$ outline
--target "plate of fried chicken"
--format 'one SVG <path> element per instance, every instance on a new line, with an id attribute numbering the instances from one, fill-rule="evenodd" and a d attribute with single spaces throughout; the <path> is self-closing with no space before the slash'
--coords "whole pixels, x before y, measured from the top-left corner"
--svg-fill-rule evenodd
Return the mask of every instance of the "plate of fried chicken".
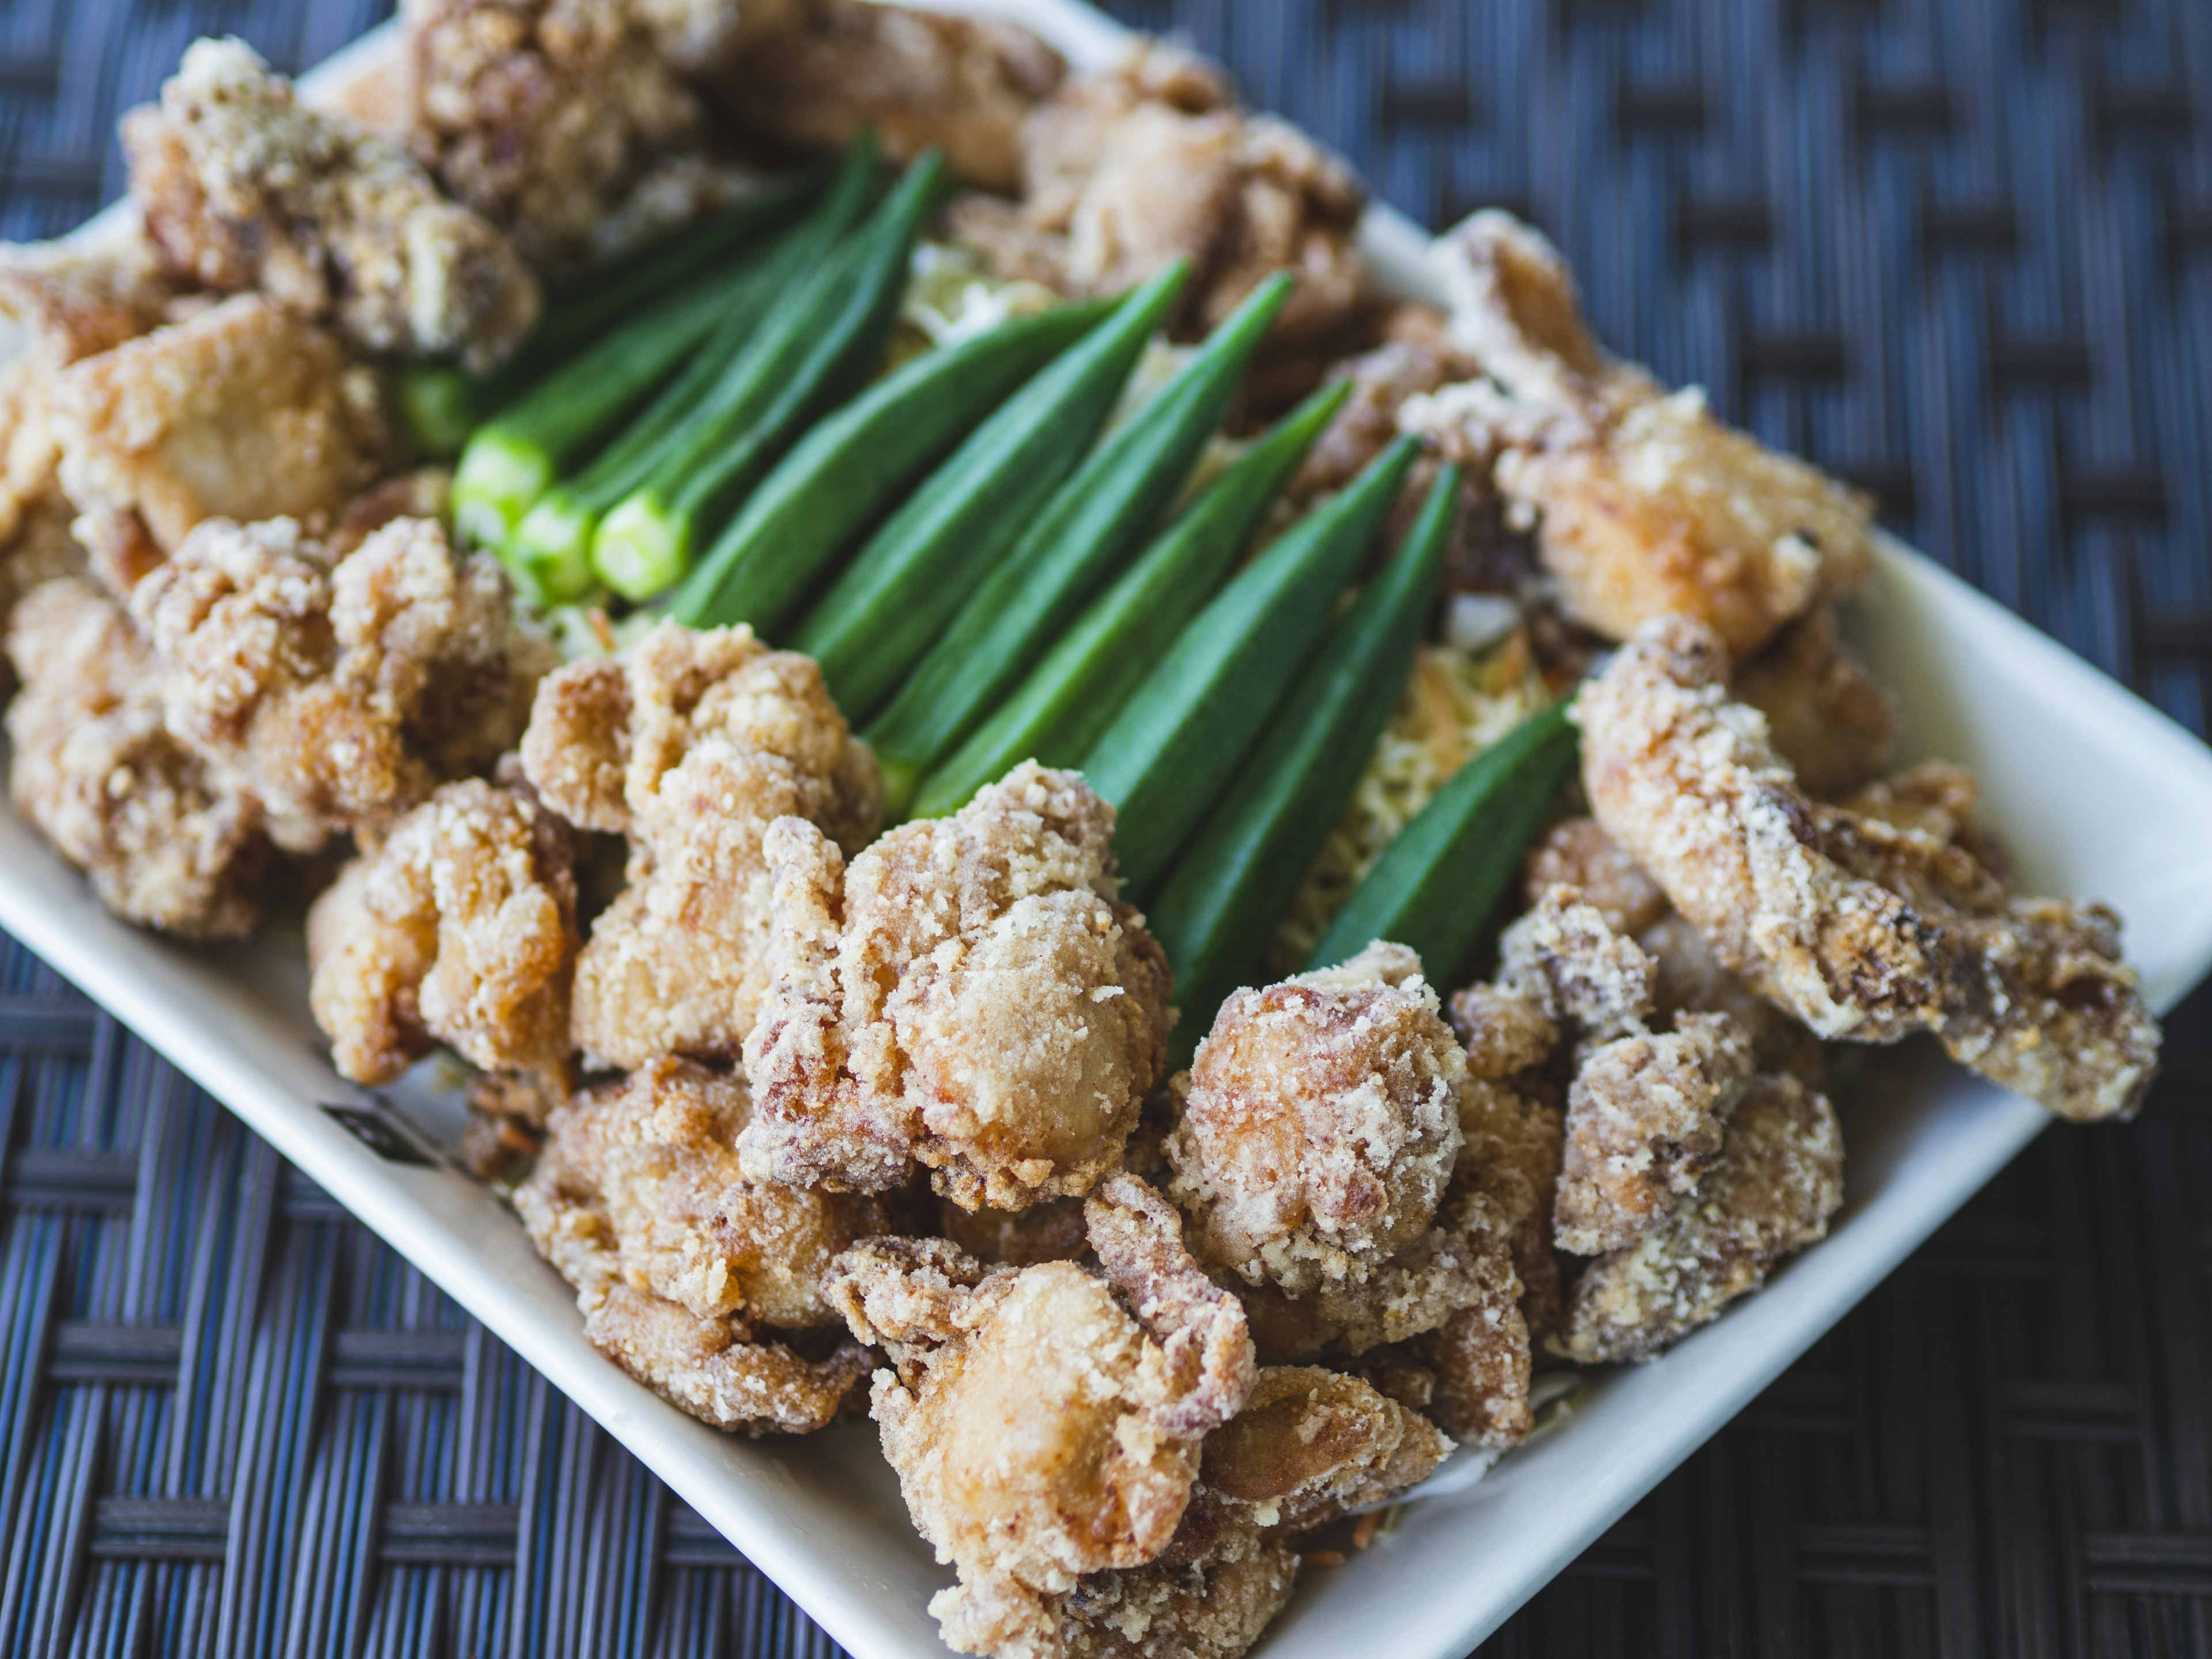
<path id="1" fill-rule="evenodd" d="M 123 132 L 133 198 L 64 242 L 0 251 L 8 465 L 0 524 L 12 805 L 0 826 L 0 921 L 155 1044 L 583 1406 L 856 1654 L 1036 1656 L 1464 1653 L 1820 1335 L 2048 1121 L 2129 1118 L 2156 1073 L 2160 1010 L 2212 967 L 2212 755 L 2148 707 L 1873 527 L 1870 503 L 1600 349 L 1561 257 L 1528 226 L 1488 210 L 1433 240 L 1366 200 L 1351 169 L 1287 124 L 1244 110 L 1213 65 L 1053 0 L 927 13 L 856 0 L 550 5 L 530 0 L 408 0 L 398 21 L 292 87 L 237 41 L 203 41 Z M 1449 465 L 1460 491 L 1437 613 L 1376 750 L 1249 980 L 1177 1041 L 1177 975 L 1116 866 L 1117 811 L 1079 767 L 1023 761 L 948 815 L 895 822 L 877 758 L 813 659 L 737 624 L 689 627 L 655 605 L 541 604 L 453 524 L 450 476 L 410 429 L 398 388 L 414 362 L 495 374 L 571 278 L 867 130 L 898 160 L 933 145 L 961 183 L 917 248 L 901 325 L 921 352 L 1006 305 L 1120 295 L 1180 258 L 1193 273 L 1156 353 L 1170 365 L 1278 270 L 1297 279 L 1240 395 L 1247 432 L 1329 380 L 1351 386 L 1261 534 L 1279 538 L 1407 434 L 1421 444 L 1399 522 Z M 1386 936 L 1323 963 L 1315 944 L 1391 844 L 1457 772 L 1542 708 L 1568 702 L 1580 750 L 1468 973 Z"/>

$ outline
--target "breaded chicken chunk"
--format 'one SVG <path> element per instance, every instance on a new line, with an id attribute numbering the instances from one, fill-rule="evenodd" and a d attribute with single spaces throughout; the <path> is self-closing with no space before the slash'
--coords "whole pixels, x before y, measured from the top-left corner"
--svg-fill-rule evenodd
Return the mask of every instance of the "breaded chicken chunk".
<path id="1" fill-rule="evenodd" d="M 1722 1153 L 1692 1198 L 1632 1244 L 1591 1264 L 1573 1285 L 1562 1352 L 1583 1364 L 1649 1358 L 1714 1316 L 1730 1301 L 1758 1287 L 1777 1261 L 1820 1239 L 1842 1199 L 1842 1139 L 1834 1113 L 1825 1097 L 1785 1075 L 1755 1079 L 1729 1117 Z"/>
<path id="2" fill-rule="evenodd" d="M 1519 1304 L 1532 1341 L 1540 1341 L 1559 1328 L 1563 1307 L 1559 1266 L 1553 1241 L 1553 1206 L 1564 1153 L 1564 1126 L 1558 1087 L 1547 1070 L 1563 1037 L 1559 1028 L 1531 1000 L 1505 987 L 1479 983 L 1455 994 L 1450 1007 L 1454 1028 L 1467 1045 L 1468 1080 L 1458 1100 L 1464 1147 L 1454 1176 L 1455 1187 L 1482 1193 L 1510 1226 L 1509 1246 L 1522 1289 Z"/>
<path id="3" fill-rule="evenodd" d="M 1453 343 L 1479 365 L 1483 377 L 1409 400 L 1400 415 L 1404 428 L 1429 435 L 1450 458 L 1491 469 L 1514 524 L 1535 529 L 1540 551 L 1571 617 L 1602 635 L 1624 641 L 1653 617 L 1683 612 L 1709 623 L 1739 659 L 1753 654 L 1784 625 L 1859 583 L 1873 557 L 1870 504 L 1802 462 L 1771 451 L 1713 418 L 1696 388 L 1668 395 L 1640 369 L 1604 357 L 1587 331 L 1566 263 L 1538 234 L 1504 213 L 1487 210 L 1443 239 L 1443 255 L 1454 291 Z"/>
<path id="4" fill-rule="evenodd" d="M 405 518 L 387 524 L 338 561 L 289 518 L 245 526 L 222 518 L 206 521 L 132 592 L 130 606 L 161 667 L 169 730 L 261 805 L 276 842 L 289 851 L 313 852 L 337 832 L 380 826 L 426 798 L 440 781 L 488 764 L 519 736 L 520 711 L 545 660 L 544 646 L 514 630 L 505 574 L 489 554 L 458 558 L 435 521 Z"/>
<path id="5" fill-rule="evenodd" d="M 1638 1030 L 1653 1006 L 1654 966 L 1632 939 L 1614 930 L 1606 911 L 1587 902 L 1578 888 L 1557 884 L 1539 896 L 1537 903 L 1507 927 L 1499 940 L 1499 982 L 1528 999 L 1547 1019 L 1567 1026 L 1583 1037 L 1601 1040 Z"/>
<path id="6" fill-rule="evenodd" d="M 1271 1283 L 1295 1295 L 1316 1291 L 1325 1281 L 1362 1280 L 1429 1231 L 1462 1146 L 1456 1103 L 1466 1066 L 1415 955 L 1402 945 L 1377 942 L 1346 963 L 1231 996 L 1196 1050 L 1180 1121 L 1166 1140 L 1175 1199 L 1192 1218 L 1199 1254 L 1254 1285 Z"/>
<path id="7" fill-rule="evenodd" d="M 143 205 L 149 231 L 170 265 L 201 285 L 221 292 L 257 289 L 308 317 L 326 318 L 360 350 L 416 357 L 456 355 L 480 368 L 499 362 L 535 324 L 540 303 L 536 283 L 512 246 L 481 216 L 445 198 L 406 149 L 341 115 L 301 107 L 290 87 L 240 40 L 202 39 L 189 47 L 158 103 L 129 112 L 120 125 L 135 196 Z"/>
<path id="8" fill-rule="evenodd" d="M 576 970 L 574 1036 L 590 1066 L 634 1068 L 659 1054 L 734 1058 L 750 1030 L 768 984 L 772 879 L 762 839 L 775 820 L 792 816 L 820 824 L 836 842 L 855 852 L 872 837 L 880 812 L 880 779 L 872 754 L 854 738 L 810 658 L 766 649 L 745 627 L 699 631 L 667 622 L 614 657 L 573 663 L 547 678 L 539 691 L 520 750 L 526 774 L 548 805 L 580 828 L 625 834 L 630 846 L 626 888 L 595 921 Z"/>
<path id="9" fill-rule="evenodd" d="M 809 1358 L 775 1335 L 820 1331 L 840 1323 L 827 1284 L 837 1253 L 885 1224 L 879 1205 L 749 1181 L 738 1168 L 730 1147 L 750 1109 L 743 1081 L 685 1061 L 660 1059 L 622 1082 L 587 1091 L 553 1114 L 544 1153 L 514 1201 L 536 1248 L 576 1287 L 587 1337 L 604 1352 L 678 1407 L 717 1426 L 748 1433 L 805 1432 L 829 1423 L 867 1368 L 866 1358 L 850 1341 L 811 1340 Z"/>
<path id="10" fill-rule="evenodd" d="M 740 1149 L 747 1168 L 766 1177 L 861 1190 L 889 1190 L 918 1162 L 929 1167 L 936 1189 L 965 1207 L 1024 1208 L 1043 1199 L 1080 1194 L 1121 1164 L 1124 1146 L 1164 1067 L 1171 981 L 1164 955 L 1133 909 L 1120 902 L 1112 865 L 1113 810 L 1076 775 L 1024 764 L 950 818 L 913 822 L 887 834 L 848 866 L 830 837 L 809 823 L 785 819 L 769 830 L 765 851 L 775 872 L 772 983 L 744 1053 L 761 1108 Z"/>
<path id="11" fill-rule="evenodd" d="M 408 136 L 416 153 L 459 201 L 507 233 L 525 256 L 538 265 L 574 265 L 617 249 L 610 244 L 653 228 L 650 198 L 684 174 L 703 169 L 704 114 L 699 98 L 679 74 L 653 14 L 665 11 L 686 56 L 714 57 L 724 50 L 720 35 L 778 6 L 722 0 L 688 8 L 628 0 L 409 0 L 399 9 L 410 58 Z"/>
<path id="12" fill-rule="evenodd" d="M 62 485 L 82 513 L 94 544 L 153 539 L 141 567 L 176 549 L 197 524 L 216 516 L 249 520 L 288 515 L 313 522 L 336 512 L 381 468 L 395 445 L 374 374 L 350 364 L 331 335 L 267 297 L 243 295 L 82 362 L 57 376 L 48 401 Z M 120 560 L 130 578 L 111 580 L 123 592 L 141 570 Z"/>
<path id="13" fill-rule="evenodd" d="M 1917 1030 L 1933 1031 L 1957 1060 L 2072 1119 L 2129 1115 L 2139 1105 L 2155 1068 L 2159 1030 L 2118 951 L 2118 919 L 2098 903 L 2010 897 L 2002 881 L 1955 841 L 1809 799 L 1771 745 L 1761 715 L 1726 696 L 1721 641 L 1709 628 L 1686 617 L 1656 623 L 1586 687 L 1577 704 L 1584 781 L 1597 820 L 1658 882 L 1729 968 L 1824 1037 L 1886 1043 Z"/>
<path id="14" fill-rule="evenodd" d="M 312 908 L 307 922 L 313 1012 L 333 1046 L 333 1064 L 343 1076 L 368 1085 L 391 1081 L 440 1042 L 482 1070 L 522 1073 L 553 1100 L 567 1092 L 569 988 L 578 943 L 573 849 L 569 830 L 527 792 L 470 779 L 446 785 L 397 823 L 374 849 L 350 861 Z"/>
<path id="15" fill-rule="evenodd" d="M 1011 192 L 1020 180 L 1022 122 L 1060 82 L 1064 67 L 1057 53 L 1034 33 L 1010 21 L 850 0 L 797 0 L 777 23 L 759 30 L 717 80 L 738 119 L 787 140 L 811 147 L 842 146 L 866 127 L 876 131 L 890 159 L 902 163 L 928 146 L 938 147 L 956 175 L 985 189 Z"/>
<path id="16" fill-rule="evenodd" d="M 1033 1656 L 1068 1652 L 1065 1604 L 1085 1575 L 1145 1566 L 1167 1550 L 1193 1494 L 1203 1437 L 1237 1414 L 1255 1382 L 1250 1341 L 1234 1298 L 1212 1285 L 1182 1248 L 1176 1212 L 1135 1176 L 1115 1175 L 1092 1194 L 1088 1207 L 1097 1272 L 1065 1261 L 988 1271 L 946 1240 L 885 1237 L 866 1242 L 840 1257 L 830 1286 L 857 1339 L 887 1351 L 896 1369 L 875 1374 L 872 1411 L 917 1528 L 960 1580 L 931 1601 L 948 1644 L 966 1652 Z"/>
<path id="17" fill-rule="evenodd" d="M 1529 903 L 1539 904 L 1552 888 L 1563 885 L 1578 890 L 1583 902 L 1596 908 L 1611 931 L 1633 938 L 1661 921 L 1669 909 L 1664 891 L 1591 818 L 1586 817 L 1564 820 L 1552 826 L 1540 838 L 1527 859 L 1525 888 Z"/>
<path id="18" fill-rule="evenodd" d="M 64 857 L 86 870 L 104 903 L 123 919 L 188 938 L 235 937 L 250 931 L 258 912 L 253 884 L 268 852 L 257 807 L 172 734 L 165 721 L 160 669 L 122 610 L 90 583 L 64 577 L 35 588 L 15 609 L 8 635 L 8 653 L 22 687 L 9 708 L 6 724 L 12 750 L 11 799 Z"/>
<path id="19" fill-rule="evenodd" d="M 1366 267 L 1353 242 L 1364 193 L 1347 166 L 1285 122 L 1240 112 L 1218 68 L 1173 46 L 1147 41 L 1111 70 L 1072 77 L 1029 117 L 1022 131 L 1023 217 L 1029 229 L 1065 239 L 1060 258 L 1061 284 L 1080 293 L 1115 293 L 1150 276 L 1178 257 L 1194 266 L 1184 307 L 1188 325 L 1200 332 L 1214 325 L 1273 270 L 1291 270 L 1297 285 L 1274 325 L 1278 340 L 1310 340 L 1328 336 L 1352 316 L 1366 299 Z"/>

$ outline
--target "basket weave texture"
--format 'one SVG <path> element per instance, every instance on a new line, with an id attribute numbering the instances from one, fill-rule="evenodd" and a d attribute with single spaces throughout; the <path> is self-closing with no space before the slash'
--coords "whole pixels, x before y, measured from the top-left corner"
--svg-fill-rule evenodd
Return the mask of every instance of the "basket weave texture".
<path id="1" fill-rule="evenodd" d="M 1434 223 L 1492 203 L 1529 215 L 1566 248 L 1603 337 L 1674 380 L 1703 383 L 1723 413 L 1876 489 L 1892 526 L 2202 732 L 2212 702 L 2212 9 L 2185 0 L 1185 0 L 1112 7 L 1141 27 L 1179 30 L 1233 67 L 1247 95 L 1334 143 L 1401 208 Z M 19 946 L 0 939 L 0 1653 L 10 1655 L 818 1655 L 836 1651 L 816 1628 L 586 1418 L 237 1122 Z M 1484 1647 L 1492 1656 L 2207 1656 L 2212 1644 L 2212 1003 L 2202 992 L 2171 1024 L 2167 1073 L 2138 1125 L 2049 1133 L 1841 1327 Z M 112 124 L 203 31 L 241 33 L 284 69 L 313 62 L 377 19 L 374 0 L 6 0 L 0 3 L 0 235 L 57 234 L 122 187 Z"/>

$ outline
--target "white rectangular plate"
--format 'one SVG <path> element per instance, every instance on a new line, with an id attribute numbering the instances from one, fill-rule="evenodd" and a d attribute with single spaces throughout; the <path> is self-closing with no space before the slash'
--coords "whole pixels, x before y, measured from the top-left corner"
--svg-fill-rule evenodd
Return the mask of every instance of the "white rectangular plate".
<path id="1" fill-rule="evenodd" d="M 585 1343 L 568 1288 L 534 1255 L 512 1213 L 456 1170 L 386 1161 L 321 1107 L 376 1104 L 331 1072 L 305 1005 L 303 952 L 293 938 L 220 951 L 189 951 L 116 922 L 27 825 L 0 813 L 0 922 L 173 1060 L 564 1390 L 861 1659 L 943 1654 L 925 1601 L 948 1577 L 914 1534 L 869 1425 L 852 1422 L 807 1439 L 750 1442 L 719 1434 L 665 1405 Z M 1311 1573 L 1261 1646 L 1272 1659 L 1328 1659 L 1373 1649 L 1379 1631 L 1403 1659 L 1451 1659 L 1468 1651 L 1828 1329 L 2045 1125 L 2040 1110 L 1923 1054 L 1899 1054 L 1869 1070 L 1843 1103 L 1849 1153 L 1847 1201 L 1827 1240 L 1784 1267 L 1770 1285 L 1651 1364 L 1601 1375 L 1574 1418 L 1553 1436 L 1509 1455 L 1481 1482 L 1415 1503 L 1401 1527 L 1340 1569 Z M 2030 890 L 2105 897 L 2124 915 L 2128 948 L 2156 1006 L 2168 1007 L 2212 965 L 2212 756 L 2188 733 L 1928 561 L 1893 544 L 1849 620 L 1855 641 L 1905 707 L 1906 755 L 1954 759 L 1975 769 Z M 1072 0 L 1002 0 L 985 9 L 1027 21 L 1085 67 L 1111 57 L 1119 27 Z M 1378 209 L 1363 237 L 1389 283 L 1411 294 L 1434 290 L 1422 234 Z M 401 1090 L 392 1103 L 434 1140 L 448 1109 L 426 1093 Z M 374 36 L 318 71 L 322 84 L 364 70 L 380 48 Z"/>

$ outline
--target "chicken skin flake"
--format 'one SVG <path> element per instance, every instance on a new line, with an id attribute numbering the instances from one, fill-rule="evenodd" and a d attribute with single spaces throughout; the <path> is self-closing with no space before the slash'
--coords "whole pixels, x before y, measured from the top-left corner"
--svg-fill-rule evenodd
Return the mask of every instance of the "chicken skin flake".
<path id="1" fill-rule="evenodd" d="M 771 826 L 764 847 L 775 872 L 772 982 L 744 1054 L 761 1108 L 739 1148 L 748 1170 L 797 1183 L 882 1192 L 900 1184 L 916 1161 L 929 1167 L 936 1189 L 965 1207 L 1022 1208 L 1044 1199 L 1080 1194 L 1119 1165 L 1144 1101 L 1164 1073 L 1171 980 L 1163 954 L 1134 910 L 1119 902 L 1112 863 L 1113 810 L 1076 775 L 1024 764 L 950 818 L 911 823 L 885 835 L 849 864 L 819 828 L 794 818 Z"/>
<path id="2" fill-rule="evenodd" d="M 1935 1033 L 1955 1060 L 2074 1120 L 2128 1115 L 2138 1107 L 2155 1068 L 2159 1030 L 2118 951 L 2117 918 L 2096 903 L 2014 897 L 1966 848 L 1932 834 L 1810 800 L 1771 746 L 1762 716 L 1726 696 L 1718 637 L 1691 618 L 1656 623 L 1585 689 L 1577 704 L 1586 787 L 1600 823 L 1665 888 L 1676 909 L 1703 933 L 1725 965 L 1824 1037 L 1884 1043 L 1923 1029 Z"/>
<path id="3" fill-rule="evenodd" d="M 1504 212 L 1486 210 L 1441 240 L 1454 293 L 1452 343 L 1481 368 L 1481 377 L 1410 399 L 1400 412 L 1401 427 L 1429 435 L 1449 458 L 1491 470 L 1515 525 L 1535 529 L 1540 552 L 1571 617 L 1611 639 L 1625 640 L 1652 617 L 1686 612 L 1708 622 L 1738 658 L 1753 654 L 1785 624 L 1859 583 L 1872 560 L 1871 506 L 1803 463 L 1773 452 L 1713 418 L 1695 387 L 1668 395 L 1640 369 L 1605 358 L 1589 334 L 1566 263 L 1543 237 Z"/>
<path id="4" fill-rule="evenodd" d="M 190 46 L 157 104 L 131 111 L 121 125 L 134 196 L 143 204 L 149 229 L 171 265 L 201 285 L 221 292 L 258 289 L 306 316 L 331 319 L 350 343 L 364 351 L 417 356 L 459 355 L 480 369 L 498 362 L 536 322 L 539 302 L 536 283 L 507 240 L 475 213 L 447 199 L 404 148 L 340 116 L 299 106 L 290 87 L 240 40 L 202 39 Z"/>
<path id="5" fill-rule="evenodd" d="M 840 1251 L 885 1224 L 880 1205 L 748 1181 L 730 1149 L 750 1109 L 743 1081 L 683 1060 L 661 1059 L 622 1082 L 589 1091 L 552 1114 L 545 1148 L 529 1179 L 515 1191 L 515 1206 L 539 1252 L 575 1286 L 590 1340 L 675 1406 L 713 1425 L 751 1434 L 806 1432 L 830 1422 L 866 1368 L 866 1357 L 848 1341 L 815 1360 L 764 1334 L 833 1328 L 840 1321 L 826 1290 L 831 1263 Z"/>
<path id="6" fill-rule="evenodd" d="M 183 322 L 159 329 L 76 363 L 57 376 L 49 402 L 62 487 L 88 521 L 89 540 L 125 548 L 150 536 L 152 546 L 138 557 L 115 560 L 128 574 L 108 580 L 119 592 L 206 518 L 224 517 L 246 521 L 288 516 L 315 523 L 335 513 L 379 471 L 394 445 L 374 373 L 349 362 L 329 333 L 266 297 L 240 295 Z"/>
<path id="7" fill-rule="evenodd" d="M 746 628 L 695 630 L 663 623 L 614 659 L 574 662 L 548 677 L 540 688 L 520 749 L 524 770 L 547 805 L 580 828 L 625 834 L 630 846 L 626 887 L 595 921 L 578 964 L 573 1017 L 576 1042 L 591 1066 L 632 1069 L 662 1054 L 730 1059 L 738 1053 L 768 989 L 772 878 L 763 836 L 782 817 L 811 820 L 855 852 L 872 836 L 880 812 L 880 779 L 872 754 L 853 738 L 810 658 L 766 649 Z"/>
<path id="8" fill-rule="evenodd" d="M 426 798 L 441 778 L 488 764 L 518 736 L 518 705 L 544 663 L 541 646 L 514 629 L 507 579 L 489 554 L 458 559 L 436 521 L 404 518 L 387 524 L 338 561 L 289 518 L 248 525 L 210 519 L 131 592 L 131 608 L 163 674 L 169 730 L 260 805 L 279 847 L 309 853 L 343 830 L 379 827 Z"/>
<path id="9" fill-rule="evenodd" d="M 1729 1118 L 1721 1154 L 1692 1199 L 1628 1247 L 1601 1257 L 1584 1271 L 1573 1287 L 1562 1352 L 1582 1364 L 1647 1358 L 1720 1313 L 1728 1303 L 1759 1286 L 1776 1261 L 1824 1237 L 1829 1218 L 1841 1203 L 1843 1145 L 1835 1115 L 1826 1099 L 1789 1076 L 1756 1078 Z"/>
<path id="10" fill-rule="evenodd" d="M 159 666 L 119 606 L 89 582 L 63 577 L 34 588 L 15 608 L 8 635 L 8 653 L 22 686 L 7 711 L 12 802 L 64 857 L 87 872 L 104 904 L 127 921 L 191 939 L 240 937 L 250 931 L 258 912 L 253 886 L 268 853 L 258 809 L 171 733 L 165 719 Z"/>
<path id="11" fill-rule="evenodd" d="M 856 1339 L 886 1350 L 896 1368 L 875 1374 L 872 1410 L 916 1527 L 960 1578 L 930 1602 L 949 1646 L 999 1656 L 1066 1653 L 1064 1604 L 1083 1575 L 1145 1566 L 1168 1548 L 1193 1494 L 1202 1437 L 1237 1413 L 1255 1380 L 1249 1340 L 1232 1297 L 1212 1286 L 1182 1248 L 1175 1212 L 1133 1176 L 1114 1176 L 1089 1200 L 1098 1273 L 1064 1261 L 988 1271 L 947 1240 L 886 1237 L 865 1242 L 840 1257 L 830 1282 Z"/>
<path id="12" fill-rule="evenodd" d="M 313 1012 L 333 1045 L 333 1064 L 342 1075 L 365 1085 L 391 1082 L 438 1042 L 447 1043 L 477 1068 L 523 1073 L 552 1100 L 565 1096 L 569 1045 L 569 984 L 577 948 L 574 851 L 568 827 L 522 792 L 469 779 L 444 786 L 395 824 L 377 847 L 351 861 L 312 908 L 307 922 Z"/>

